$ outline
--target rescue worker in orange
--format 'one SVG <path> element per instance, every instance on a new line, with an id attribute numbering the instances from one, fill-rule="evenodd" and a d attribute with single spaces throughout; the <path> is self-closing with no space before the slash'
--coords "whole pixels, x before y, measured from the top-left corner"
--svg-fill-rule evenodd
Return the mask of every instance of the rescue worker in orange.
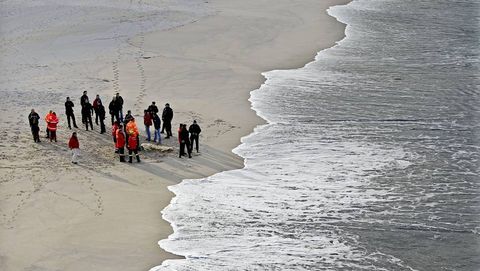
<path id="1" fill-rule="evenodd" d="M 127 147 L 129 151 L 129 162 L 132 163 L 132 152 L 135 153 L 138 162 L 140 162 L 140 158 L 138 154 L 139 138 L 139 133 L 138 128 L 136 124 L 135 120 L 132 116 L 131 119 L 126 125 L 127 141 Z"/>
<path id="2" fill-rule="evenodd" d="M 121 162 L 125 162 L 125 154 L 124 150 L 125 144 L 125 136 L 123 128 L 123 125 L 119 124 L 118 127 L 118 129 L 116 129 L 115 144 L 116 149 L 119 155 L 120 161 Z"/>
<path id="3" fill-rule="evenodd" d="M 49 132 L 48 125 L 52 115 L 53 111 L 51 109 L 46 115 L 44 119 L 45 119 L 47 125 L 46 132 L 46 138 L 50 138 L 50 134 Z"/>
<path id="4" fill-rule="evenodd" d="M 49 117 L 47 123 L 47 128 L 49 132 L 50 137 L 50 141 L 51 143 L 53 139 L 56 143 L 57 142 L 56 133 L 57 129 L 57 125 L 59 121 L 58 117 L 57 117 L 55 112 L 52 112 Z"/>

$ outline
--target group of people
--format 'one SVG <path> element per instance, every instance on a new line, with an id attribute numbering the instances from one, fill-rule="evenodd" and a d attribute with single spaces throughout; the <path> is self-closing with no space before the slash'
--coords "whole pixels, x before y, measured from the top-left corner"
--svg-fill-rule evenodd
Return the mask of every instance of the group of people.
<path id="1" fill-rule="evenodd" d="M 115 153 L 117 153 L 121 162 L 126 162 L 125 146 L 128 151 L 128 162 L 132 164 L 133 156 L 135 156 L 138 163 L 141 159 L 138 153 L 140 145 L 138 128 L 130 109 L 124 117 L 123 115 L 123 99 L 117 92 L 108 107 L 111 116 L 112 130 L 112 136 L 115 147 Z M 153 143 L 162 144 L 161 133 L 166 133 L 165 139 L 172 137 L 172 127 L 173 111 L 168 102 L 166 103 L 160 119 L 158 107 L 154 101 L 144 112 L 144 122 L 146 137 L 146 141 L 152 142 L 150 127 L 153 126 Z M 92 117 L 95 113 L 95 121 L 96 125 L 100 125 L 100 134 L 106 133 L 106 127 L 104 122 L 106 113 L 102 100 L 98 94 L 91 105 L 86 90 L 80 98 L 82 121 L 86 130 L 93 129 L 93 124 Z M 190 159 L 194 143 L 195 141 L 197 154 L 199 150 L 198 141 L 201 130 L 195 119 L 187 131 L 186 124 L 181 124 L 178 133 L 179 144 L 180 146 L 179 157 L 186 155 L 185 150 L 185 146 Z M 56 135 L 57 127 L 59 120 L 55 112 L 50 111 L 44 118 L 47 124 L 46 137 L 53 141 L 57 141 Z M 28 117 L 33 137 L 35 142 L 40 142 L 39 131 L 40 116 L 32 109 Z M 67 118 L 68 128 L 72 130 L 72 123 L 74 128 L 78 128 L 75 118 L 74 109 L 74 104 L 68 96 L 65 103 L 65 111 Z M 79 153 L 79 144 L 77 133 L 73 132 L 68 144 L 69 147 L 72 151 L 72 163 L 77 164 Z"/>

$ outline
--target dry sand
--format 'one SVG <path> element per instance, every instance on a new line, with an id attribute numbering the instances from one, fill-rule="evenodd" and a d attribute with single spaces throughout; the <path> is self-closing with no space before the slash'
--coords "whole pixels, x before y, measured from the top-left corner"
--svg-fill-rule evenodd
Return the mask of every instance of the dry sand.
<path id="1" fill-rule="evenodd" d="M 137 115 L 155 99 L 160 108 L 166 101 L 171 104 L 175 113 L 173 125 L 174 134 L 179 123 L 197 119 L 203 130 L 200 141 L 202 153 L 194 155 L 193 159 L 178 158 L 176 154 L 142 153 L 143 163 L 130 165 L 117 162 L 110 136 L 90 131 L 78 130 L 82 153 L 80 165 L 70 164 L 70 153 L 66 146 L 70 132 L 66 127 L 62 98 L 68 93 L 45 94 L 38 99 L 44 103 L 51 102 L 60 114 L 61 122 L 57 143 L 33 143 L 27 123 L 28 108 L 38 106 L 34 101 L 29 101 L 27 93 L 3 90 L 0 164 L 0 270 L 146 270 L 161 263 L 163 259 L 177 257 L 160 249 L 156 242 L 172 233 L 169 224 L 161 219 L 161 210 L 170 202 L 172 195 L 166 188 L 186 178 L 200 178 L 219 171 L 243 167 L 243 160 L 231 153 L 231 149 L 238 145 L 241 137 L 251 132 L 254 127 L 262 122 L 250 108 L 249 92 L 259 87 L 264 80 L 260 72 L 276 69 L 298 68 L 311 61 L 320 49 L 329 47 L 342 38 L 344 26 L 326 14 L 327 6 L 346 3 L 346 0 L 315 1 L 311 0 L 293 1 L 289 0 L 241 1 L 208 1 L 213 13 L 194 22 L 168 30 L 142 33 L 129 41 L 128 48 L 115 59 L 100 58 L 84 69 L 96 74 L 95 83 L 113 82 L 113 87 L 106 87 L 97 92 L 105 97 L 119 90 L 126 101 L 125 109 L 131 109 Z M 50 78 L 41 78 L 61 87 L 60 75 L 52 74 Z M 176 137 L 163 141 L 177 150 Z M 44 105 L 39 113 L 42 117 L 47 111 Z M 92 101 L 96 93 L 89 92 Z M 81 123 L 77 108 L 77 121 Z M 42 136 L 45 126 L 41 123 Z M 73 101 L 79 106 L 77 97 Z"/>

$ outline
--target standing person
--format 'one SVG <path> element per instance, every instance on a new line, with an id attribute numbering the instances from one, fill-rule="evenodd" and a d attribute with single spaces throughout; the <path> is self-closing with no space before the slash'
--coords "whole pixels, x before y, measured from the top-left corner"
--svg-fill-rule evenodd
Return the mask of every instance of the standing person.
<path id="1" fill-rule="evenodd" d="M 118 153 L 119 154 L 120 162 L 125 162 L 125 151 L 124 149 L 126 141 L 124 132 L 123 127 L 120 123 L 117 130 L 116 129 L 115 140 L 115 146 Z"/>
<path id="2" fill-rule="evenodd" d="M 154 132 L 154 142 L 157 142 L 159 144 L 161 144 L 161 137 L 160 133 L 161 121 L 157 113 L 155 113 L 153 114 L 153 118 Z M 158 137 L 158 141 L 157 140 Z"/>
<path id="3" fill-rule="evenodd" d="M 76 129 L 77 127 L 73 109 L 74 105 L 72 101 L 71 101 L 69 97 L 66 98 L 65 106 L 65 110 L 67 118 L 68 126 L 69 129 L 71 129 L 71 119 L 73 123 L 73 125 Z"/>
<path id="4" fill-rule="evenodd" d="M 102 106 L 102 102 L 99 95 L 97 93 L 95 100 L 94 100 L 92 105 L 95 113 L 95 121 L 96 125 L 99 125 L 98 121 L 99 117 L 99 113 L 98 111 L 101 104 Z"/>
<path id="5" fill-rule="evenodd" d="M 179 132 L 180 150 L 179 157 L 181 158 L 182 155 L 185 155 L 185 148 L 186 146 L 189 158 L 192 158 L 191 153 L 190 143 L 189 138 L 189 133 L 187 129 L 186 124 L 182 124 Z"/>
<path id="6" fill-rule="evenodd" d="M 117 109 L 119 113 L 119 121 L 123 122 L 123 107 L 124 101 L 122 97 L 120 96 L 118 92 L 117 91 L 115 98 L 115 104 Z"/>
<path id="7" fill-rule="evenodd" d="M 167 134 L 168 135 L 164 138 L 168 138 L 172 136 L 171 127 L 171 122 L 173 118 L 173 111 L 170 107 L 169 103 L 166 103 L 165 107 L 162 113 L 162 117 L 163 125 L 161 133 L 163 133 L 165 131 Z"/>
<path id="8" fill-rule="evenodd" d="M 78 157 L 80 153 L 79 147 L 79 143 L 76 132 L 73 132 L 68 144 L 68 146 L 72 151 L 72 163 L 74 164 L 78 164 Z"/>
<path id="9" fill-rule="evenodd" d="M 190 148 L 193 152 L 193 146 L 195 140 L 196 145 L 195 145 L 197 153 L 199 152 L 199 134 L 201 133 L 201 129 L 196 120 L 194 120 L 192 126 L 191 124 L 188 130 L 190 134 L 190 144 L 191 144 Z"/>
<path id="10" fill-rule="evenodd" d="M 102 101 L 100 101 L 97 106 L 98 106 L 97 111 L 97 113 L 96 113 L 100 121 L 100 130 L 101 128 L 100 134 L 102 134 L 106 132 L 106 129 L 104 121 L 105 120 L 105 116 L 106 112 L 105 113 L 105 108 L 101 102 Z"/>
<path id="11" fill-rule="evenodd" d="M 119 113 L 116 103 L 116 96 L 114 96 L 112 100 L 109 104 L 109 112 L 111 116 L 111 120 L 113 126 L 114 123 L 114 119 L 116 119 L 117 122 L 120 122 Z"/>
<path id="12" fill-rule="evenodd" d="M 88 130 L 88 126 L 90 123 L 91 130 L 93 130 L 92 116 L 93 114 L 93 108 L 89 102 L 88 100 L 87 100 L 82 108 L 82 119 L 84 119 L 84 123 L 86 127 L 87 132 Z"/>
<path id="13" fill-rule="evenodd" d="M 132 153 L 134 153 L 138 162 L 140 162 L 140 158 L 138 152 L 138 142 L 137 137 L 136 137 L 129 135 L 127 141 L 127 145 L 129 156 L 129 163 L 132 163 Z M 132 122 L 133 121 L 129 122 L 132 123 Z"/>
<path id="14" fill-rule="evenodd" d="M 49 113 L 46 114 L 45 119 L 47 125 L 46 132 L 46 138 L 50 138 L 50 130 L 48 128 L 49 123 L 52 117 L 52 115 L 53 111 L 51 110 L 50 109 Z"/>
<path id="15" fill-rule="evenodd" d="M 144 121 L 145 129 L 147 137 L 146 141 L 151 141 L 150 127 L 152 124 L 152 115 L 149 111 L 145 110 L 144 111 Z"/>
<path id="16" fill-rule="evenodd" d="M 82 109 L 82 123 L 85 124 L 85 119 L 83 117 L 84 117 L 83 112 L 83 108 L 84 110 L 85 103 L 89 101 L 89 99 L 87 95 L 87 91 L 84 91 L 83 94 L 80 99 L 80 102 Z"/>
<path id="17" fill-rule="evenodd" d="M 156 105 L 155 101 L 152 101 L 152 104 L 148 107 L 147 111 L 151 113 L 153 115 L 154 113 L 158 113 L 159 111 L 157 106 Z"/>
<path id="18" fill-rule="evenodd" d="M 112 126 L 111 133 L 112 131 L 113 142 L 116 143 L 116 133 L 119 128 L 119 126 L 121 126 L 119 122 L 117 121 L 116 120 Z"/>
<path id="19" fill-rule="evenodd" d="M 34 142 L 42 142 L 40 141 L 39 132 L 39 124 L 40 116 L 36 113 L 34 109 L 31 109 L 31 112 L 28 117 L 31 130 L 33 136 Z"/>
<path id="20" fill-rule="evenodd" d="M 47 129 L 49 130 L 50 137 L 50 141 L 51 143 L 53 139 L 56 143 L 57 142 L 56 133 L 57 129 L 57 125 L 59 121 L 58 117 L 57 117 L 55 112 L 52 112 L 51 117 L 50 115 L 49 121 L 47 125 Z"/>

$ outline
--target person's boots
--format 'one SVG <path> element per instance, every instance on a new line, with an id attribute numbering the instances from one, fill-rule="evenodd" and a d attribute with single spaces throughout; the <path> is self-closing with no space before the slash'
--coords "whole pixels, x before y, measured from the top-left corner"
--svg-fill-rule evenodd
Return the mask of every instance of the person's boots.
<path id="1" fill-rule="evenodd" d="M 132 163 L 132 156 L 129 156 L 129 161 L 127 162 Z"/>
<path id="2" fill-rule="evenodd" d="M 140 163 L 141 161 L 140 162 L 140 157 L 137 153 L 136 159 L 137 157 L 137 162 Z"/>

